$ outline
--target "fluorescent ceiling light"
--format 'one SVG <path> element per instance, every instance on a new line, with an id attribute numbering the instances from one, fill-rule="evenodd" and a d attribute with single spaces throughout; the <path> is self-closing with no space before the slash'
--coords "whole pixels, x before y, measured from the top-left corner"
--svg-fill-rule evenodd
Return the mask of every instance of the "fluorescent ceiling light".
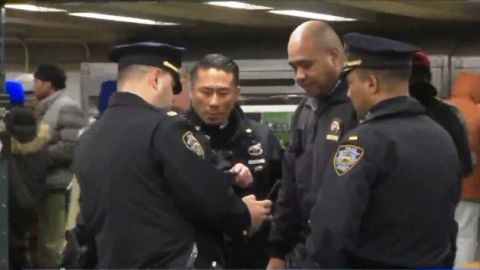
<path id="1" fill-rule="evenodd" d="M 6 4 L 5 7 L 9 9 L 14 9 L 26 11 L 39 12 L 66 12 L 66 10 L 53 8 L 44 7 L 28 4 Z"/>
<path id="2" fill-rule="evenodd" d="M 171 26 L 178 25 L 178 23 L 164 22 L 157 21 L 132 17 L 121 16 L 105 14 L 97 13 L 69 13 L 69 15 L 74 16 L 88 18 L 96 19 L 113 21 L 122 22 L 150 25 Z"/>
<path id="3" fill-rule="evenodd" d="M 206 4 L 211 5 L 225 7 L 238 9 L 255 10 L 269 10 L 274 9 L 270 7 L 257 5 L 251 4 L 235 1 L 208 1 L 210 2 L 205 2 Z"/>
<path id="4" fill-rule="evenodd" d="M 298 17 L 313 19 L 328 21 L 356 21 L 356 19 L 331 15 L 327 14 L 310 12 L 297 10 L 271 10 L 270 13 Z"/>

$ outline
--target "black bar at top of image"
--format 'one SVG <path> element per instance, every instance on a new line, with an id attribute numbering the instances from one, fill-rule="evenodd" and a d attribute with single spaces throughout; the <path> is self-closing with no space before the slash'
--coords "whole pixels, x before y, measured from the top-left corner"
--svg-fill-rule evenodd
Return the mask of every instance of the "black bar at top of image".
<path id="1" fill-rule="evenodd" d="M 241 79 L 240 82 L 240 86 L 292 86 L 296 83 L 294 79 Z"/>

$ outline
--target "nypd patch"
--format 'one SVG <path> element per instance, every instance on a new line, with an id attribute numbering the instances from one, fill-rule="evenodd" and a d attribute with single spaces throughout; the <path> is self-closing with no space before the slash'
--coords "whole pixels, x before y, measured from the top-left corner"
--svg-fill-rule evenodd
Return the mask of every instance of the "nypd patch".
<path id="1" fill-rule="evenodd" d="M 203 159 L 204 159 L 204 150 L 202 146 L 195 136 L 193 134 L 191 131 L 189 131 L 182 135 L 182 140 L 187 149 L 188 149 L 193 152 L 199 156 Z"/>
<path id="2" fill-rule="evenodd" d="M 352 169 L 362 158 L 364 153 L 364 149 L 358 146 L 350 145 L 341 145 L 337 150 L 334 159 L 334 169 L 338 176 L 342 176 Z"/>

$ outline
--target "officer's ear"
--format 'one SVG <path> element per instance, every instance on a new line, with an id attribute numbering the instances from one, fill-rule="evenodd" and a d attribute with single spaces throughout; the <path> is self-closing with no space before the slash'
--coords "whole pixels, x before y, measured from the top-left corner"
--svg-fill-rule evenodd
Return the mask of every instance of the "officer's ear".
<path id="1" fill-rule="evenodd" d="M 366 77 L 366 83 L 370 93 L 373 94 L 375 94 L 379 92 L 380 88 L 380 78 L 379 74 L 373 71 L 368 71 L 368 73 Z"/>
<path id="2" fill-rule="evenodd" d="M 335 68 L 340 68 L 340 70 L 343 66 L 344 61 L 343 56 L 343 52 L 340 51 L 336 48 L 331 48 L 329 51 L 327 58 L 331 66 Z"/>
<path id="3" fill-rule="evenodd" d="M 169 72 L 162 69 L 155 69 L 153 73 L 154 82 L 154 86 L 153 86 L 156 90 L 163 91 L 166 87 L 170 87 L 173 89 L 174 84 L 174 80 L 172 75 Z"/>
<path id="4" fill-rule="evenodd" d="M 160 74 L 160 69 L 155 68 L 151 68 L 151 70 L 147 73 L 146 78 L 147 84 L 151 87 L 155 89 L 157 88 L 159 78 Z"/>
<path id="5" fill-rule="evenodd" d="M 233 77 L 230 83 L 230 84 L 232 91 L 233 96 L 234 94 L 235 99 L 237 99 L 240 93 L 240 85 L 238 81 L 236 81 Z"/>
<path id="6" fill-rule="evenodd" d="M 234 88 L 234 94 L 236 99 L 238 99 L 238 97 L 240 93 L 240 85 L 236 85 Z"/>

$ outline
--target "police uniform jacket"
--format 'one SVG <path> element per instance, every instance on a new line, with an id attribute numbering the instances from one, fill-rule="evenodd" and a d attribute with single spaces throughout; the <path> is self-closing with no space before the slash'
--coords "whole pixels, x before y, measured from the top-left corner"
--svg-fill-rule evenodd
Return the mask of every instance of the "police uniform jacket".
<path id="1" fill-rule="evenodd" d="M 253 194 L 261 201 L 266 198 L 276 181 L 280 179 L 281 171 L 281 161 L 283 149 L 273 131 L 267 126 L 249 119 L 245 117 L 243 112 L 239 106 L 235 106 L 229 116 L 227 125 L 223 127 L 206 125 L 192 108 L 187 111 L 186 116 L 196 128 L 208 136 L 212 149 L 215 154 L 212 161 L 219 170 L 227 171 L 237 163 L 242 163 L 250 169 L 254 181 L 252 185 L 244 189 L 234 186 L 236 194 L 240 197 Z M 261 229 L 248 239 L 238 238 L 228 241 L 228 249 L 227 268 L 252 268 L 256 269 L 265 268 L 268 259 L 267 240 L 270 226 L 267 222 Z"/>
<path id="2" fill-rule="evenodd" d="M 356 114 L 352 105 L 346 94 L 348 89 L 346 82 L 339 80 L 328 97 L 322 99 L 311 97 L 304 98 L 296 110 L 292 119 L 289 147 L 284 155 L 282 183 L 277 199 L 271 233 L 269 238 L 272 256 L 282 258 L 294 248 L 296 244 L 303 242 L 308 234 L 308 221 L 311 209 L 315 201 L 315 196 L 324 179 L 324 170 L 331 165 L 331 158 L 342 136 L 356 125 Z"/>
<path id="3" fill-rule="evenodd" d="M 345 136 L 335 153 L 334 160 L 327 168 L 327 173 L 316 204 L 311 213 L 311 234 L 306 243 L 309 259 L 314 262 L 313 268 L 391 268 L 442 267 L 447 257 L 451 255 L 452 243 L 451 232 L 455 230 L 454 211 L 459 198 L 461 179 L 461 170 L 456 150 L 451 138 L 445 130 L 424 114 L 424 109 L 417 101 L 410 97 L 396 97 L 381 102 L 373 107 L 360 125 Z"/>
<path id="4" fill-rule="evenodd" d="M 75 157 L 75 172 L 78 177 L 81 190 L 80 200 L 81 212 L 87 230 L 95 240 L 99 268 L 185 268 L 193 246 L 193 229 L 198 223 L 233 236 L 247 229 L 250 223 L 250 218 L 248 210 L 244 203 L 236 196 L 228 183 L 232 181 L 228 176 L 218 171 L 205 160 L 209 153 L 190 129 L 187 121 L 162 109 L 155 108 L 136 95 L 129 93 L 117 93 L 112 96 L 110 106 L 96 123 L 82 135 L 77 147 Z"/>

